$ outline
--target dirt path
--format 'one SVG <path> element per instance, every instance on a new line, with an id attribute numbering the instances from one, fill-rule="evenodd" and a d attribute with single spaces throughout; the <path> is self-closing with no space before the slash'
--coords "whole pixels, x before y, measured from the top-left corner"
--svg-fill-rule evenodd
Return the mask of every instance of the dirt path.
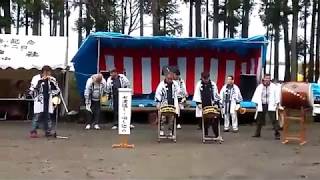
<path id="1" fill-rule="evenodd" d="M 178 139 L 176 144 L 169 142 L 156 143 L 156 127 L 139 123 L 130 138 L 130 142 L 134 143 L 137 147 L 132 150 L 116 150 L 111 148 L 112 144 L 118 141 L 115 131 L 110 130 L 109 124 L 101 131 L 84 131 L 82 125 L 68 123 L 60 125 L 59 135 L 69 136 L 69 139 L 48 139 L 44 138 L 30 139 L 28 134 L 29 123 L 23 122 L 0 122 L 0 180 L 21 179 L 43 180 L 48 179 L 64 180 L 85 179 L 196 179 L 215 179 L 242 180 L 255 179 L 259 180 L 268 179 L 290 180 L 299 179 L 320 179 L 320 123 L 308 125 L 308 144 L 302 147 L 295 144 L 284 145 L 273 139 L 273 133 L 270 128 L 264 128 L 261 139 L 250 138 L 255 128 L 251 126 L 241 126 L 238 134 L 224 133 L 225 143 L 220 145 L 216 144 L 202 144 L 200 139 L 202 131 L 196 130 L 196 126 L 187 125 L 183 126 L 183 130 L 178 131 Z"/>

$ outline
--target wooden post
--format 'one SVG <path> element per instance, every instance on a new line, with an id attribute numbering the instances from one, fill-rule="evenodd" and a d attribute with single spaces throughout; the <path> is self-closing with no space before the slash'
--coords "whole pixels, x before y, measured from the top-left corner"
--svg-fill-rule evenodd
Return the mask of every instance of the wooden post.
<path id="1" fill-rule="evenodd" d="M 112 148 L 134 148 L 134 144 L 128 144 L 128 135 L 120 135 L 120 143 L 118 144 L 114 144 L 113 143 Z"/>

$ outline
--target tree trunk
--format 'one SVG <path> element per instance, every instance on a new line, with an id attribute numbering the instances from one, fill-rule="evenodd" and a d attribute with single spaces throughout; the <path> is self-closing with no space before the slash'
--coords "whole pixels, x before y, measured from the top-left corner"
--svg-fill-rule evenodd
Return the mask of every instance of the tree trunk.
<path id="1" fill-rule="evenodd" d="M 125 6 L 124 5 L 124 0 L 121 0 L 121 33 L 124 34 L 125 25 L 125 21 L 124 18 L 125 20 L 124 13 L 125 15 L 124 10 Z"/>
<path id="2" fill-rule="evenodd" d="M 224 16 L 223 14 L 224 19 L 224 23 L 223 21 L 224 27 L 223 26 L 224 33 L 223 34 L 224 38 L 226 38 L 227 24 L 228 19 L 227 15 L 228 17 L 227 10 L 227 6 L 228 0 L 225 0 L 224 3 L 224 8 L 223 6 L 224 12 Z"/>
<path id="3" fill-rule="evenodd" d="M 41 10 L 41 2 L 38 0 L 34 0 L 32 6 L 33 4 L 32 20 L 33 20 L 32 27 L 32 35 L 39 35 L 39 27 L 41 12 L 40 14 Z"/>
<path id="4" fill-rule="evenodd" d="M 193 8 L 194 0 L 189 0 L 189 37 L 192 37 L 193 35 Z"/>
<path id="5" fill-rule="evenodd" d="M 64 16 L 65 16 L 64 9 L 64 1 L 61 2 L 62 4 L 63 9 L 61 10 L 59 16 L 60 14 L 59 18 L 59 22 L 60 26 L 59 24 L 60 29 L 59 30 L 59 34 L 60 36 L 64 36 L 65 33 L 64 32 L 65 25 Z"/>
<path id="6" fill-rule="evenodd" d="M 229 38 L 234 38 L 234 34 L 235 34 L 234 30 L 235 28 L 234 23 L 230 22 L 229 20 L 228 22 L 228 26 Z M 232 17 L 233 19 L 234 15 L 234 10 L 233 9 L 229 9 L 228 12 L 228 17 L 231 18 Z"/>
<path id="7" fill-rule="evenodd" d="M 270 42 L 271 43 L 270 46 L 270 56 L 269 60 L 270 58 L 269 63 L 269 72 L 267 73 L 271 74 L 272 68 L 273 67 L 272 64 L 272 58 L 273 46 L 274 42 L 273 37 L 273 29 L 271 29 Z"/>
<path id="8" fill-rule="evenodd" d="M 307 5 L 305 3 L 304 7 L 305 5 L 304 14 L 304 43 L 303 41 L 304 45 L 304 57 L 302 69 L 303 73 L 303 81 L 306 81 L 306 73 L 307 57 L 307 13 L 308 13 L 307 9 Z"/>
<path id="9" fill-rule="evenodd" d="M 56 19 L 54 17 L 53 22 L 53 36 L 57 36 L 57 24 L 58 24 Z"/>
<path id="10" fill-rule="evenodd" d="M 219 0 L 214 0 L 213 7 L 213 38 L 218 38 L 219 34 Z"/>
<path id="11" fill-rule="evenodd" d="M 88 3 L 86 3 L 85 7 L 86 5 L 86 18 L 88 22 L 88 19 L 92 18 L 90 16 L 90 8 L 89 10 L 90 7 Z M 90 33 L 91 31 L 91 29 L 87 24 L 85 27 L 86 34 L 86 38 Z"/>
<path id="12" fill-rule="evenodd" d="M 249 21 L 250 5 L 250 0 L 243 0 L 243 8 L 242 21 L 242 25 L 241 34 L 242 38 L 247 38 L 248 36 Z"/>
<path id="13" fill-rule="evenodd" d="M 166 7 L 164 7 L 163 12 L 164 10 L 163 17 L 163 34 L 161 34 L 165 36 L 167 33 L 167 25 L 166 27 L 167 20 L 167 16 Z"/>
<path id="14" fill-rule="evenodd" d="M 25 22 L 26 20 L 25 25 L 25 34 L 28 35 L 29 33 L 29 12 L 27 8 L 25 8 Z M 26 4 L 30 3 L 30 0 L 26 0 Z"/>
<path id="15" fill-rule="evenodd" d="M 202 36 L 201 29 L 201 2 L 200 0 L 196 0 L 195 5 L 195 11 L 196 21 L 195 19 L 196 23 L 195 21 L 196 25 L 196 37 L 200 37 Z"/>
<path id="16" fill-rule="evenodd" d="M 318 1 L 317 18 L 318 16 L 317 21 L 317 25 L 316 42 L 316 56 L 315 67 L 316 65 L 315 70 L 315 82 L 318 82 L 319 76 L 319 55 L 320 51 L 319 47 L 320 39 L 320 17 L 319 19 L 320 15 L 320 4 Z"/>
<path id="17" fill-rule="evenodd" d="M 4 2 L 3 0 L 3 5 L 4 17 L 6 20 L 5 30 L 5 34 L 11 34 L 11 14 L 10 9 L 11 5 L 10 7 L 11 3 L 10 3 L 11 1 L 9 0 L 5 0 Z"/>
<path id="18" fill-rule="evenodd" d="M 159 12 L 160 14 L 159 0 L 152 0 L 152 14 L 153 20 L 152 18 L 153 28 L 153 36 L 155 36 L 159 35 L 160 29 L 160 17 Z"/>
<path id="19" fill-rule="evenodd" d="M 209 38 L 209 0 L 206 0 L 206 38 Z"/>
<path id="20" fill-rule="evenodd" d="M 39 14 L 39 34 L 41 37 L 42 33 L 42 9 Z"/>
<path id="21" fill-rule="evenodd" d="M 316 9 L 317 5 L 316 1 L 313 1 L 312 18 L 311 27 L 310 44 L 310 51 L 308 71 L 308 80 L 309 82 L 313 82 L 314 72 L 314 45 L 315 29 L 315 25 L 316 13 Z"/>
<path id="22" fill-rule="evenodd" d="M 21 7 L 20 3 L 18 3 L 17 12 L 17 16 L 16 31 L 16 35 L 19 35 L 20 23 L 20 19 Z"/>
<path id="23" fill-rule="evenodd" d="M 269 36 L 270 38 L 269 33 L 269 27 L 267 24 L 266 29 L 266 36 L 267 40 L 269 40 Z M 267 74 L 267 69 L 266 71 L 267 67 L 267 60 L 264 65 L 263 63 L 263 70 L 264 70 L 263 74 Z M 272 45 L 272 42 L 271 43 Z M 271 61 L 271 58 L 270 59 Z"/>
<path id="24" fill-rule="evenodd" d="M 284 79 L 286 82 L 291 80 L 291 67 L 290 54 L 289 37 L 289 33 L 288 16 L 287 12 L 284 12 L 284 15 L 282 19 L 282 24 L 284 32 L 284 38 L 285 56 L 285 77 Z M 288 1 L 289 0 L 284 0 L 283 2 L 283 6 L 287 7 Z"/>
<path id="25" fill-rule="evenodd" d="M 49 33 L 51 37 L 53 35 L 52 30 L 52 4 L 51 0 L 49 0 Z"/>
<path id="26" fill-rule="evenodd" d="M 69 18 L 70 14 L 69 9 L 69 4 L 67 0 L 66 2 L 66 9 L 65 7 L 66 11 L 66 35 L 68 38 L 69 34 Z"/>
<path id="27" fill-rule="evenodd" d="M 140 19 L 140 36 L 144 36 L 144 17 L 143 19 L 144 11 L 144 3 L 143 5 L 144 1 L 145 0 L 139 0 L 139 5 Z"/>
<path id="28" fill-rule="evenodd" d="M 32 20 L 33 18 L 32 31 L 32 35 L 39 35 L 39 20 L 38 13 L 34 12 L 33 13 L 33 17 Z"/>
<path id="29" fill-rule="evenodd" d="M 82 42 L 82 3 L 83 5 L 82 0 L 80 0 L 79 5 L 79 10 L 78 25 L 78 47 L 80 47 Z"/>
<path id="30" fill-rule="evenodd" d="M 280 29 L 278 25 L 276 28 L 275 26 L 275 35 L 274 44 L 275 42 L 274 46 L 275 46 L 274 51 L 275 55 L 274 53 L 274 79 L 277 80 L 279 79 L 279 49 L 280 33 Z"/>
<path id="31" fill-rule="evenodd" d="M 127 18 L 127 14 L 128 0 L 125 0 L 124 14 L 124 20 L 123 24 L 124 22 L 123 30 L 123 34 L 125 34 L 125 29 Z"/>
<path id="32" fill-rule="evenodd" d="M 292 59 L 291 68 L 291 79 L 292 81 L 296 81 L 297 79 L 297 69 L 298 65 L 297 60 L 297 47 L 296 49 L 297 41 L 298 23 L 299 4 L 299 0 L 292 0 L 293 8 L 293 23 L 292 21 L 293 26 L 292 30 L 291 51 L 291 61 Z"/>

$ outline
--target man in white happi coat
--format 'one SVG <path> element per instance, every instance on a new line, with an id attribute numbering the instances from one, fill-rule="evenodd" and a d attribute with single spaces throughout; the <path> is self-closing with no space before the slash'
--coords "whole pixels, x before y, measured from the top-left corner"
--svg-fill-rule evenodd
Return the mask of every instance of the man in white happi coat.
<path id="1" fill-rule="evenodd" d="M 171 105 L 175 106 L 176 113 L 178 116 L 180 112 L 178 100 L 179 86 L 174 80 L 174 75 L 172 72 L 168 72 L 165 76 L 166 76 L 164 80 L 160 82 L 156 90 L 155 96 L 155 100 L 157 103 L 157 109 L 160 110 L 160 107 L 164 106 Z M 174 121 L 175 116 L 162 116 L 158 123 L 160 123 L 160 134 L 162 137 L 165 133 L 164 132 L 164 126 L 162 125 L 166 124 L 168 125 L 168 129 L 169 135 L 173 135 Z"/>
<path id="2" fill-rule="evenodd" d="M 94 74 L 87 80 L 85 89 L 84 94 L 86 107 L 87 113 L 86 125 L 85 129 L 89 129 L 93 127 L 94 129 L 99 130 L 100 128 L 99 124 L 101 107 L 101 97 L 106 96 L 106 80 L 104 79 L 102 74 Z"/>
<path id="3" fill-rule="evenodd" d="M 60 87 L 59 89 L 58 84 L 55 78 L 51 76 L 51 74 L 52 70 L 50 66 L 43 66 L 41 73 L 33 77 L 31 81 L 30 92 L 34 99 L 34 115 L 32 121 L 32 129 L 30 132 L 30 137 L 33 138 L 37 138 L 38 136 L 37 132 L 37 128 L 39 128 L 39 122 L 43 122 L 43 128 L 45 132 L 45 136 L 51 136 L 52 125 L 52 121 L 51 116 L 54 112 L 54 105 L 52 101 L 53 97 L 53 96 L 57 96 L 60 92 Z"/>
<path id="4" fill-rule="evenodd" d="M 220 99 L 217 86 L 216 83 L 210 80 L 210 74 L 206 72 L 202 72 L 201 75 L 201 80 L 197 82 L 194 93 L 193 99 L 196 103 L 197 104 L 196 109 L 196 118 L 201 119 L 202 117 L 202 109 L 207 106 L 221 105 L 220 104 Z M 205 122 L 204 127 L 205 136 L 208 136 L 208 130 L 210 125 L 212 126 L 213 134 L 214 132 L 215 138 L 216 138 L 220 137 L 219 130 L 219 118 L 215 118 L 209 120 Z"/>
<path id="5" fill-rule="evenodd" d="M 254 93 L 252 100 L 252 102 L 256 103 L 257 107 L 257 111 L 255 117 L 257 121 L 257 127 L 255 133 L 253 137 L 260 137 L 261 135 L 261 130 L 263 125 L 265 125 L 266 117 L 268 115 L 271 121 L 273 126 L 275 139 L 278 140 L 280 139 L 279 127 L 279 123 L 276 119 L 276 109 L 280 102 L 280 97 L 279 88 L 273 83 L 270 80 L 271 77 L 270 74 L 265 74 L 261 84 L 257 87 Z"/>
<path id="6" fill-rule="evenodd" d="M 178 85 L 180 89 L 178 95 L 178 101 L 180 110 L 183 109 L 187 99 L 188 95 L 185 82 L 180 76 L 180 72 L 178 68 L 176 67 L 174 70 L 174 81 L 177 82 Z M 181 129 L 181 125 L 182 121 L 181 116 L 177 116 L 177 129 Z"/>
<path id="7" fill-rule="evenodd" d="M 119 88 L 130 88 L 130 83 L 127 77 L 123 74 L 118 73 L 118 69 L 114 69 L 110 71 L 110 77 L 108 77 L 107 82 L 107 93 L 111 96 L 113 108 L 113 124 L 112 129 L 116 130 L 118 127 L 118 112 L 119 101 L 118 103 L 119 95 Z M 134 128 L 134 126 L 130 124 L 130 128 Z"/>
<path id="8" fill-rule="evenodd" d="M 221 90 L 220 93 L 221 102 L 223 107 L 222 109 L 222 113 L 224 120 L 224 132 L 228 132 L 230 128 L 230 117 L 232 121 L 232 128 L 233 132 L 238 132 L 238 125 L 237 110 L 239 109 L 240 103 L 242 100 L 242 96 L 240 90 L 238 86 L 234 84 L 234 77 L 230 75 L 227 78 L 227 84 L 224 85 Z"/>

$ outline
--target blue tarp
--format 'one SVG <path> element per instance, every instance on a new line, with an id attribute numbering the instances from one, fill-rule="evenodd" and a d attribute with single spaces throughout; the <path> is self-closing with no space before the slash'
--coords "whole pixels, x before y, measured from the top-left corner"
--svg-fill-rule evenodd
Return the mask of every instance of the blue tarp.
<path id="1" fill-rule="evenodd" d="M 314 83 L 311 84 L 313 96 L 314 101 L 320 102 L 320 84 Z"/>
<path id="2" fill-rule="evenodd" d="M 81 46 L 72 61 L 74 64 L 78 88 L 80 93 L 83 94 L 84 89 L 86 81 L 90 75 L 97 73 L 98 41 L 99 38 L 100 42 L 100 48 L 147 48 L 145 47 L 153 48 L 174 48 L 185 49 L 204 48 L 208 49 L 213 48 L 236 51 L 239 55 L 246 55 L 250 49 L 257 48 L 261 47 L 263 52 L 262 57 L 263 65 L 266 59 L 266 53 L 267 42 L 265 36 L 256 36 L 251 38 L 235 39 L 215 39 L 193 38 L 185 38 L 165 37 L 161 36 L 153 37 L 133 37 L 117 33 L 105 32 L 97 32 L 89 35 L 83 42 Z"/>

